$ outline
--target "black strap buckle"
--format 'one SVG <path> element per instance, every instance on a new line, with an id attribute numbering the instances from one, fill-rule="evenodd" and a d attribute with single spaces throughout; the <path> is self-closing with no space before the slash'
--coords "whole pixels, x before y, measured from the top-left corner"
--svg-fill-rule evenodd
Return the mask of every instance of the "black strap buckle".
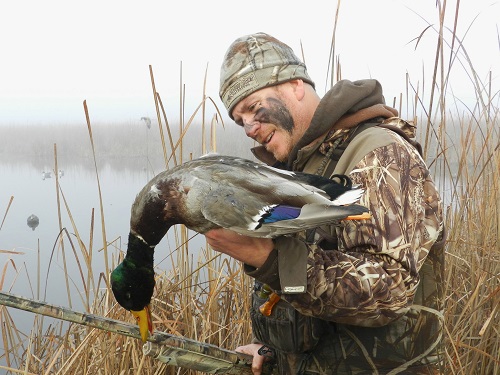
<path id="1" fill-rule="evenodd" d="M 259 348 L 257 353 L 261 356 L 263 356 L 267 358 L 274 358 L 275 354 L 275 353 L 274 349 L 271 348 L 266 345 L 264 345 Z"/>

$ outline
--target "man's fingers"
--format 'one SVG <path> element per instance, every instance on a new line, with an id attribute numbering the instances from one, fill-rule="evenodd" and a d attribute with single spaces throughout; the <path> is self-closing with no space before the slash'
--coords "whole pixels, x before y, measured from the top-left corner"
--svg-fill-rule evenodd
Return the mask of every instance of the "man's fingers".
<path id="1" fill-rule="evenodd" d="M 258 354 L 258 350 L 262 347 L 262 344 L 249 344 L 244 346 L 240 346 L 235 349 L 236 352 L 239 352 L 253 356 L 252 367 L 251 367 L 253 375 L 261 375 L 264 361 L 265 357 Z"/>

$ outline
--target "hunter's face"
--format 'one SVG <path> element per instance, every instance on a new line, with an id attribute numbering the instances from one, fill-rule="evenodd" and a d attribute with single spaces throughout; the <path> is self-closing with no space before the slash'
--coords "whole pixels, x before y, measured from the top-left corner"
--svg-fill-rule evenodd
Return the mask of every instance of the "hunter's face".
<path id="1" fill-rule="evenodd" d="M 290 102 L 287 96 L 287 90 L 282 89 L 282 85 L 260 89 L 238 103 L 235 107 L 232 113 L 236 123 L 244 128 L 247 136 L 255 140 L 266 148 L 266 150 L 272 153 L 277 160 L 286 161 L 291 150 L 303 134 L 296 126 L 290 107 Z"/>

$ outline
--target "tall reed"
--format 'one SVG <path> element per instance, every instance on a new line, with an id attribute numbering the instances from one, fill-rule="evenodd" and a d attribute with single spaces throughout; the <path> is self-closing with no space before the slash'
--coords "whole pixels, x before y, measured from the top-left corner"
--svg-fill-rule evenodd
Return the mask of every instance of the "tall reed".
<path id="1" fill-rule="evenodd" d="M 457 1 L 451 20 L 452 26 L 446 24 L 446 13 L 450 8 L 438 2 L 438 27 L 430 26 L 420 34 L 420 39 L 433 31 L 436 42 L 436 52 L 428 93 L 424 91 L 407 76 L 409 100 L 413 105 L 414 120 L 421 126 L 420 138 L 424 147 L 424 155 L 444 198 L 448 236 L 446 248 L 446 297 L 445 306 L 446 334 L 446 374 L 500 374 L 499 308 L 500 303 L 500 184 L 498 179 L 500 168 L 500 142 L 499 91 L 492 91 L 493 83 L 491 73 L 482 81 L 456 30 L 459 16 L 459 2 Z M 450 90 L 452 71 L 459 68 L 465 70 L 470 79 L 471 91 L 475 91 L 477 104 L 472 107 L 464 106 L 462 110 L 448 108 L 447 94 Z M 423 84 L 428 77 L 423 76 L 419 78 Z"/>

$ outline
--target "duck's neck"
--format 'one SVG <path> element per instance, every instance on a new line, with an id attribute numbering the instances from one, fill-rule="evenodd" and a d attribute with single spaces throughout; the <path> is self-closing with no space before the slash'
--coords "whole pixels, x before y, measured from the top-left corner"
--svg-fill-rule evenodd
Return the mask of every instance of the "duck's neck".
<path id="1" fill-rule="evenodd" d="M 126 258 L 133 260 L 136 266 L 146 266 L 153 267 L 154 259 L 154 247 L 149 246 L 145 241 L 134 234 L 130 233 Z"/>

